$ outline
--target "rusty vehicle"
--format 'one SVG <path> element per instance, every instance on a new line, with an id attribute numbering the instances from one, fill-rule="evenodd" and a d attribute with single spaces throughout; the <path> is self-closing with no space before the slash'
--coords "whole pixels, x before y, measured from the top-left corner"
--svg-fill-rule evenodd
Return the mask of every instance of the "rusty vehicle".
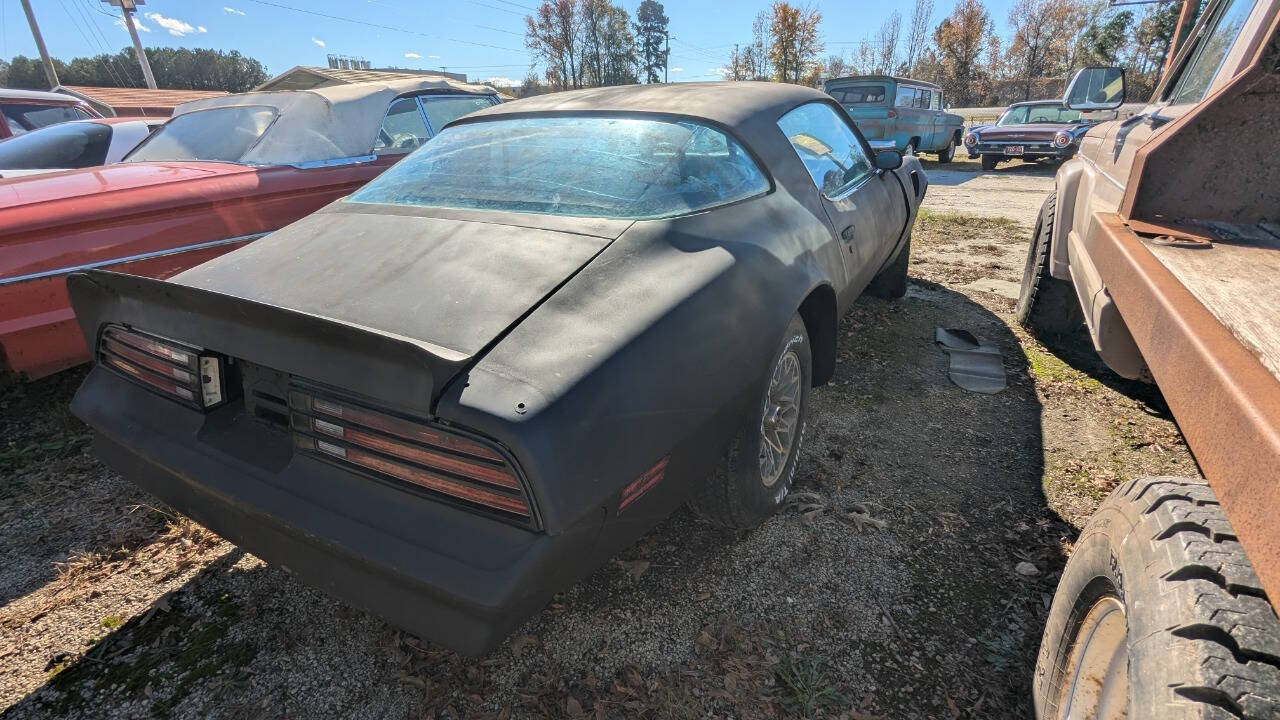
<path id="1" fill-rule="evenodd" d="M 993 124 L 972 126 L 964 136 L 964 146 L 970 158 L 981 157 L 983 169 L 989 171 L 996 169 L 1000 162 L 1008 160 L 1022 160 L 1032 162 L 1040 160 L 1064 161 L 1071 158 L 1078 149 L 1079 140 L 1090 127 L 1097 122 L 1078 110 L 1067 107 L 1059 100 L 1015 103 L 1009 106 Z"/>
<path id="2" fill-rule="evenodd" d="M 1052 603 L 1033 681 L 1035 707 L 1040 718 L 1280 718 L 1280 626 L 1273 603 L 1280 597 L 1280 313 L 1280 163 L 1240 139 L 1274 138 L 1280 116 L 1280 3 L 1275 0 L 1213 0 L 1204 5 L 1188 0 L 1179 19 L 1178 42 L 1152 98 L 1138 114 L 1089 128 L 1077 155 L 1058 170 L 1055 192 L 1045 200 L 1029 252 L 1016 317 L 1037 334 L 1075 332 L 1083 323 L 1103 361 L 1120 376 L 1156 382 L 1205 478 L 1141 478 L 1126 481 L 1107 499 L 1076 539 Z M 1066 92 L 1066 105 L 1081 110 L 1113 109 L 1124 99 L 1125 74 L 1118 67 L 1082 69 Z"/>
<path id="3" fill-rule="evenodd" d="M 838 320 L 863 292 L 892 299 L 906 294 L 911 228 L 928 181 L 918 161 L 891 149 L 873 154 L 842 109 L 826 94 L 794 84 L 737 82 L 607 87 L 526 98 L 458 119 L 431 142 L 350 196 L 259 241 L 164 281 L 90 270 L 67 280 L 77 314 L 97 362 L 73 400 L 73 411 L 95 430 L 95 453 L 128 478 L 222 535 L 313 584 L 433 641 L 470 654 L 486 652 L 552 597 L 646 533 L 687 500 L 707 520 L 729 527 L 754 528 L 784 504 L 795 476 L 811 392 L 835 373 Z"/>
<path id="4" fill-rule="evenodd" d="M 0 127 L 0 140 L 22 135 L 28 132 L 59 123 L 77 120 L 101 118 L 101 114 L 87 103 L 77 98 L 58 93 L 4 88 L 0 88 L 0 113 L 3 117 Z"/>
<path id="5" fill-rule="evenodd" d="M 866 75 L 827 79 L 823 84 L 823 90 L 834 97 L 845 109 L 868 141 L 889 141 L 898 150 L 907 154 L 922 152 L 936 153 L 940 163 L 950 162 L 961 143 L 963 117 L 947 112 L 949 105 L 944 104 L 942 88 L 935 84 L 915 79 L 885 75 Z"/>
<path id="6" fill-rule="evenodd" d="M 241 246 L 354 191 L 421 144 L 453 118 L 499 102 L 492 89 L 433 78 L 355 84 L 307 90 L 229 95 L 187 103 L 118 164 L 0 180 L 0 370 L 35 379 L 89 360 L 66 294 L 65 277 L 76 270 L 100 267 L 162 279 Z"/>

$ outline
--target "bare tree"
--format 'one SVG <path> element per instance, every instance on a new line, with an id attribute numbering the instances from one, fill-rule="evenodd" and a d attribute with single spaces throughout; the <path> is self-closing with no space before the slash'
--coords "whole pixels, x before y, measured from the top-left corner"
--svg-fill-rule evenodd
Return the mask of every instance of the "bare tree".
<path id="1" fill-rule="evenodd" d="M 1009 25 L 1014 32 L 1005 58 L 1012 76 L 1020 81 L 1024 101 L 1031 99 L 1035 79 L 1058 73 L 1060 63 L 1066 54 L 1065 47 L 1070 39 L 1067 35 L 1072 17 L 1072 8 L 1068 0 L 1017 0 L 1009 11 Z"/>
<path id="2" fill-rule="evenodd" d="M 741 48 L 739 44 L 735 44 L 730 54 L 730 58 L 724 69 L 724 80 L 739 81 L 753 79 L 753 75 L 751 71 L 751 48 Z"/>
<path id="3" fill-rule="evenodd" d="M 843 54 L 829 54 L 825 62 L 825 72 L 827 78 L 834 78 L 843 76 L 853 74 L 850 67 L 846 62 Z"/>
<path id="4" fill-rule="evenodd" d="M 880 27 L 877 33 L 877 40 L 879 44 L 877 60 L 877 71 L 886 74 L 893 74 L 897 69 L 898 46 L 901 33 L 902 18 L 899 12 L 895 9 Z"/>
<path id="5" fill-rule="evenodd" d="M 994 35 L 994 29 L 987 10 L 979 0 L 958 0 L 953 12 L 938 25 L 934 33 L 934 42 L 937 54 L 939 81 L 950 98 L 959 105 L 965 105 L 979 98 L 987 73 L 981 63 L 983 51 L 990 47 L 990 41 Z"/>
<path id="6" fill-rule="evenodd" d="M 533 15 L 526 16 L 526 45 L 535 58 L 542 60 L 546 65 L 546 77 L 550 85 L 558 89 L 575 88 L 581 87 L 581 50 L 580 29 L 581 23 L 576 0 L 544 0 Z"/>
<path id="7" fill-rule="evenodd" d="M 923 55 L 928 43 L 934 8 L 934 0 L 915 0 L 907 33 L 904 63 L 907 73 L 913 73 L 917 63 Z"/>
<path id="8" fill-rule="evenodd" d="M 771 56 L 772 28 L 772 12 L 768 10 L 761 10 L 754 19 L 752 28 L 753 40 L 745 55 L 747 63 L 747 72 L 752 79 L 761 80 L 768 80 L 773 79 Z"/>

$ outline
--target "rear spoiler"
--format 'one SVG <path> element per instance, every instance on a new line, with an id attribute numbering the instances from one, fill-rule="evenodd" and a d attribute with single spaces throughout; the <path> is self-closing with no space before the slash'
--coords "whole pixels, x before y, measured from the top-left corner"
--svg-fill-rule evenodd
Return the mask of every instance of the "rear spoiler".
<path id="1" fill-rule="evenodd" d="M 66 287 L 87 344 L 96 357 L 97 338 L 105 324 L 119 324 L 189 343 L 314 382 L 378 400 L 380 404 L 424 417 L 430 416 L 435 399 L 446 383 L 471 362 L 471 356 L 429 343 L 338 320 L 165 281 L 100 270 L 69 274 Z"/>

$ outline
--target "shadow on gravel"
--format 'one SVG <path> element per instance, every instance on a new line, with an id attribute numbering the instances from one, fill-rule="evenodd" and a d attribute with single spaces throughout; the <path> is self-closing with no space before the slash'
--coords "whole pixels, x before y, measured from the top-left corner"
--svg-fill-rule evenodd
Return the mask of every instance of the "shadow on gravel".
<path id="1" fill-rule="evenodd" d="M 1036 338 L 1058 358 L 1071 367 L 1088 375 L 1110 389 L 1133 400 L 1139 401 L 1153 416 L 1169 420 L 1173 419 L 1161 393 L 1155 384 L 1120 377 L 1107 366 L 1099 356 L 1085 327 L 1082 326 L 1073 332 L 1053 334 L 1047 333 Z"/>
<path id="2" fill-rule="evenodd" d="M 834 382 L 814 393 L 797 482 L 788 508 L 753 532 L 714 530 L 683 509 L 552 603 L 488 657 L 471 660 L 403 635 L 377 619 L 325 597 L 272 566 L 245 568 L 238 552 L 207 567 L 185 586 L 103 638 L 5 713 L 7 717 L 156 715 L 190 717 L 267 714 L 284 717 L 493 716 L 506 707 L 512 717 L 706 717 L 754 718 L 859 713 L 895 718 L 1028 717 L 1036 648 L 1070 531 L 1048 507 L 1041 483 L 1044 466 L 1041 409 L 1019 341 L 1002 319 L 969 298 L 938 284 L 913 280 L 908 296 L 900 301 L 860 300 L 841 323 Z M 946 379 L 946 356 L 933 345 L 934 327 L 964 328 L 1002 348 L 1010 387 L 995 396 L 967 393 Z"/>
<path id="3" fill-rule="evenodd" d="M 0 553 L 6 560 L 0 564 L 0 606 L 54 580 L 60 572 L 73 572 L 78 562 L 130 552 L 164 527 L 163 517 L 139 505 L 152 501 L 149 496 L 115 477 L 88 454 L 92 431 L 70 413 L 69 404 L 87 369 L 79 367 L 27 384 L 10 377 L 0 379 L 0 493 Z"/>

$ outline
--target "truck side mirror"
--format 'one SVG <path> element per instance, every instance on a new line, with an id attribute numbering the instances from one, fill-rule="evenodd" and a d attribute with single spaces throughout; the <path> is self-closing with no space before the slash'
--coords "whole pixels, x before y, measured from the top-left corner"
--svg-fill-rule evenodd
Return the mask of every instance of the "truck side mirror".
<path id="1" fill-rule="evenodd" d="M 1064 103 L 1069 109 L 1085 111 L 1118 109 L 1124 101 L 1126 93 L 1125 71 L 1118 67 L 1087 67 L 1078 71 L 1068 86 L 1064 95 Z"/>

